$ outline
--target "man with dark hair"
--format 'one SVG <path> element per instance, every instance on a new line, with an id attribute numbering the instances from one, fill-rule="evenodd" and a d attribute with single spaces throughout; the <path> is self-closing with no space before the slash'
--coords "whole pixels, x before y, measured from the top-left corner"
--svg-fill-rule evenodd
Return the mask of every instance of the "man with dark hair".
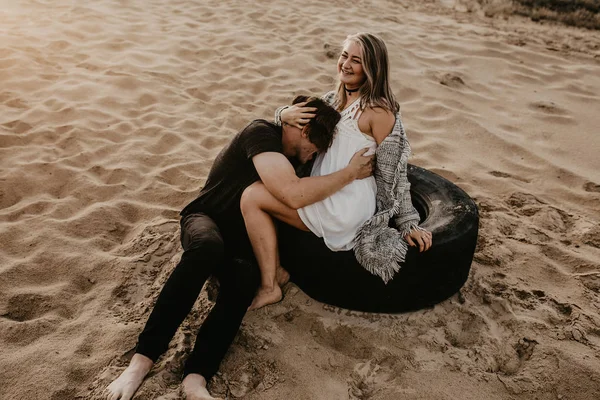
<path id="1" fill-rule="evenodd" d="M 245 189 L 260 179 L 274 196 L 284 203 L 299 207 L 325 199 L 354 180 L 364 178 L 372 174 L 372 157 L 363 156 L 366 149 L 357 153 L 345 169 L 326 176 L 299 178 L 295 172 L 295 165 L 308 163 L 318 151 L 327 151 L 341 114 L 318 98 L 298 97 L 294 103 L 304 102 L 306 107 L 316 107 L 315 117 L 301 129 L 290 125 L 278 126 L 264 120 L 255 120 L 238 133 L 216 158 L 205 185 L 197 198 L 181 211 L 181 240 L 184 253 L 162 290 L 144 329 L 139 337 L 136 351 L 127 369 L 105 389 L 109 400 L 130 400 L 156 361 L 166 350 L 173 336 L 191 309 L 208 277 L 213 274 L 220 280 L 220 290 L 214 306 L 198 333 L 194 348 L 186 362 L 184 371 L 183 390 L 188 399 L 212 399 L 206 388 L 207 381 L 217 372 L 219 365 L 235 336 L 260 283 L 260 275 L 246 231 L 240 208 L 240 198 Z"/>
<path id="2" fill-rule="evenodd" d="M 325 152 L 330 146 L 332 142 L 334 129 L 341 117 L 338 111 L 333 108 L 319 98 L 311 97 L 300 95 L 293 100 L 292 105 L 296 105 L 299 103 L 305 103 L 304 107 L 315 107 L 315 117 L 307 122 L 306 126 L 308 129 L 307 135 L 310 142 L 316 145 L 319 152 Z"/>

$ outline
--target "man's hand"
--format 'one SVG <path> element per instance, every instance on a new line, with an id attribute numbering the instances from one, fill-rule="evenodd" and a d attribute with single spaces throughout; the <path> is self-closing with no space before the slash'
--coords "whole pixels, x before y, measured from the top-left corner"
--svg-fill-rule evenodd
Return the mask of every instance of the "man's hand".
<path id="1" fill-rule="evenodd" d="M 373 174 L 374 166 L 375 154 L 367 156 L 363 155 L 369 150 L 369 148 L 365 148 L 356 152 L 350 161 L 347 167 L 351 172 L 354 179 L 363 179 L 368 177 Z"/>
<path id="2" fill-rule="evenodd" d="M 410 233 L 404 237 L 410 246 L 419 246 L 419 251 L 422 252 L 427 250 L 431 247 L 432 243 L 432 235 L 429 231 L 421 229 L 412 229 Z"/>
<path id="3" fill-rule="evenodd" d="M 318 109 L 314 107 L 304 107 L 308 102 L 301 102 L 294 105 L 288 107 L 281 112 L 281 122 L 302 129 L 309 121 L 317 115 L 315 113 Z"/>

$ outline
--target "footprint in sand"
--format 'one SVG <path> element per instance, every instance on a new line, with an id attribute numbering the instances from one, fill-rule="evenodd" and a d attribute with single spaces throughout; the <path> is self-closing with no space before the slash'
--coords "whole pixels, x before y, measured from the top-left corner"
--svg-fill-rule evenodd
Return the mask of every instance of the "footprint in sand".
<path id="1" fill-rule="evenodd" d="M 530 359 L 538 342 L 534 339 L 522 338 L 518 342 L 514 347 L 516 351 L 519 358 L 522 362 Z"/>
<path id="2" fill-rule="evenodd" d="M 78 398 L 78 389 L 73 387 L 69 388 L 70 387 L 67 387 L 54 391 L 48 399 L 52 400 L 75 399 Z"/>
<path id="3" fill-rule="evenodd" d="M 541 101 L 537 102 L 533 102 L 529 104 L 529 107 L 534 110 L 542 112 L 546 114 L 557 115 L 566 115 L 567 111 L 558 106 L 552 101 Z"/>
<path id="4" fill-rule="evenodd" d="M 549 123 L 560 124 L 571 124 L 576 121 L 570 116 L 568 111 L 560 107 L 553 102 L 549 101 L 541 101 L 529 103 L 529 108 L 536 112 L 535 116 Z"/>
<path id="5" fill-rule="evenodd" d="M 163 222 L 155 222 L 148 225 L 137 236 L 118 248 L 115 252 L 118 256 L 127 257 L 132 260 L 128 266 L 130 270 L 123 275 L 123 279 L 113 290 L 112 294 L 117 299 L 111 307 L 115 313 L 131 318 L 138 317 L 138 310 L 131 305 L 141 306 L 151 300 L 148 295 L 154 282 L 158 279 L 166 278 L 172 269 L 167 266 L 174 266 L 175 257 L 179 249 L 177 238 L 179 233 L 174 221 L 167 220 Z"/>
<path id="6" fill-rule="evenodd" d="M 466 311 L 460 310 L 460 317 L 448 322 L 444 328 L 444 332 L 445 338 L 450 345 L 456 348 L 465 349 L 469 349 L 482 343 L 486 334 L 491 330 L 487 322 L 479 315 Z M 497 286 L 493 291 L 500 290 Z M 503 284 L 498 284 L 498 286 L 503 286 Z"/>
<path id="7" fill-rule="evenodd" d="M 9 298 L 6 311 L 2 316 L 11 320 L 21 322 L 28 321 L 39 317 L 53 310 L 55 306 L 52 296 L 48 296 L 30 293 L 24 293 L 15 295 Z"/>
<path id="8" fill-rule="evenodd" d="M 600 294 L 600 273 L 592 272 L 593 273 L 582 274 L 577 277 L 580 281 L 587 289 L 591 290 L 596 293 Z"/>
<path id="9" fill-rule="evenodd" d="M 446 73 L 439 78 L 439 83 L 445 86 L 451 87 L 454 88 L 460 88 L 466 85 L 463 79 L 459 76 L 455 74 L 450 73 Z"/>
<path id="10" fill-rule="evenodd" d="M 9 297 L 6 306 L 0 316 L 0 325 L 4 325 L 7 329 L 0 330 L 0 336 L 6 341 L 10 343 L 25 343 L 30 344 L 42 337 L 50 334 L 56 331 L 59 325 L 60 320 L 72 318 L 75 314 L 74 307 L 70 301 L 61 299 L 57 296 L 51 295 L 43 295 L 35 293 L 21 293 Z M 2 322 L 3 317 L 6 322 Z"/>
<path id="11" fill-rule="evenodd" d="M 372 357 L 374 349 L 367 343 L 366 343 L 354 333 L 351 327 L 342 324 L 330 328 L 326 328 L 321 321 L 315 321 L 311 327 L 311 332 L 317 342 L 326 347 L 337 351 L 351 358 L 358 359 L 368 359 Z"/>
<path id="12" fill-rule="evenodd" d="M 523 308 L 531 310 L 538 308 L 539 304 L 546 302 L 546 295 L 544 291 L 538 290 L 530 290 L 532 291 L 521 289 L 512 289 L 513 295 L 519 300 L 518 303 Z"/>
<path id="13" fill-rule="evenodd" d="M 528 237 L 533 237 L 542 242 L 548 241 L 549 237 L 547 233 L 551 232 L 563 234 L 571 231 L 574 225 L 573 216 L 561 209 L 548 205 L 530 194 L 519 192 L 514 192 L 506 202 L 517 214 L 528 217 L 532 217 L 530 226 L 526 226 L 526 232 Z"/>
<path id="14" fill-rule="evenodd" d="M 369 360 L 368 362 L 356 364 L 355 368 L 348 380 L 348 394 L 350 400 L 359 400 L 368 399 L 374 396 L 380 389 L 384 387 L 387 379 L 387 374 L 381 374 L 380 371 L 381 367 L 377 364 Z"/>
<path id="15" fill-rule="evenodd" d="M 531 182 L 530 181 L 530 180 L 517 176 L 507 173 L 500 171 L 490 171 L 489 174 L 496 177 L 503 178 L 508 178 L 516 180 L 527 183 Z"/>
<path id="16" fill-rule="evenodd" d="M 586 192 L 599 193 L 600 193 L 600 185 L 592 182 L 588 182 L 584 184 L 583 187 Z"/>
<path id="17" fill-rule="evenodd" d="M 527 193 L 519 192 L 514 192 L 509 198 L 506 203 L 513 208 L 520 209 L 526 206 L 538 206 L 545 203 L 538 199 L 533 195 Z"/>

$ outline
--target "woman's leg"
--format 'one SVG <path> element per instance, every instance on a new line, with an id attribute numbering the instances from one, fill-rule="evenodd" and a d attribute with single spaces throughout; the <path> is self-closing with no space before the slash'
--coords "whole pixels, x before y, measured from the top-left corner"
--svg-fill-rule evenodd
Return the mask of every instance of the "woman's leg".
<path id="1" fill-rule="evenodd" d="M 249 309 L 256 309 L 280 301 L 283 296 L 277 278 L 277 271 L 280 266 L 277 245 L 277 233 L 273 218 L 281 221 L 302 230 L 308 230 L 300 218 L 297 211 L 283 204 L 272 195 L 261 182 L 256 182 L 245 190 L 241 198 L 240 206 L 250 241 L 261 272 L 261 285 L 253 302 Z"/>

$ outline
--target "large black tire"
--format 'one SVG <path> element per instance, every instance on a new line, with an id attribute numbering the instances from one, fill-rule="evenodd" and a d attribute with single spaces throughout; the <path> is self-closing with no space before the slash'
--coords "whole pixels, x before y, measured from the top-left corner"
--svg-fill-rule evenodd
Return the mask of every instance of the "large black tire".
<path id="1" fill-rule="evenodd" d="M 421 217 L 421 226 L 433 233 L 433 246 L 422 254 L 411 247 L 400 270 L 387 285 L 378 277 L 371 274 L 359 265 L 354 256 L 353 251 L 333 252 L 326 247 L 323 241 L 309 232 L 303 232 L 283 224 L 280 228 L 280 252 L 282 265 L 290 271 L 293 281 L 312 298 L 325 303 L 344 308 L 362 311 L 393 313 L 409 311 L 431 306 L 444 300 L 456 293 L 464 284 L 468 277 L 478 236 L 478 211 L 475 202 L 461 189 L 441 176 L 419 167 L 408 165 L 408 171 L 412 200 Z"/>

